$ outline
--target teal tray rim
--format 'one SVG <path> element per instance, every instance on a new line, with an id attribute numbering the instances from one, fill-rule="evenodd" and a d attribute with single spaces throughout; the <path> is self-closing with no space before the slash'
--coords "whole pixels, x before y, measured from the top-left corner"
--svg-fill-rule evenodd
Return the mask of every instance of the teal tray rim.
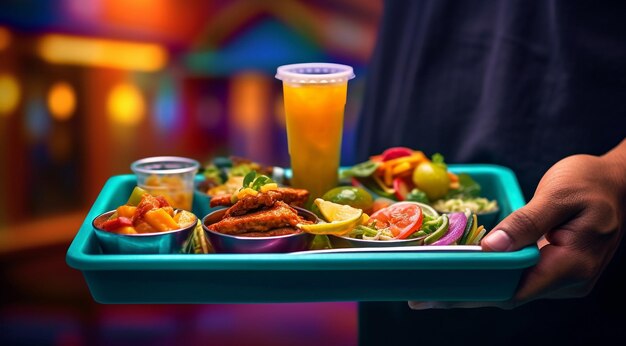
<path id="1" fill-rule="evenodd" d="M 297 270 L 418 270 L 474 270 L 517 269 L 529 267 L 537 263 L 539 259 L 538 246 L 532 245 L 517 251 L 509 252 L 422 252 L 404 253 L 312 254 L 293 255 L 277 254 L 150 254 L 146 255 L 90 254 L 85 251 L 85 246 L 92 234 L 91 220 L 104 211 L 102 205 L 111 198 L 115 192 L 115 187 L 136 177 L 132 174 L 110 176 L 105 184 L 68 249 L 65 262 L 71 267 L 83 271 L 140 270 L 188 270 L 213 271 L 251 270 L 272 271 Z M 513 211 L 523 206 L 525 202 L 515 174 L 509 168 L 491 164 L 449 164 L 451 172 L 480 173 L 491 173 L 497 175 L 507 187 L 508 198 Z"/>

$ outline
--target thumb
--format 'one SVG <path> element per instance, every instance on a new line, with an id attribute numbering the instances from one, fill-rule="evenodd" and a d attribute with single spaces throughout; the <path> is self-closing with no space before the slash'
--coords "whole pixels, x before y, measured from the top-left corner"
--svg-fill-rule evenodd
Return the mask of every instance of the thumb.
<path id="1" fill-rule="evenodd" d="M 514 251 L 535 243 L 545 234 L 565 221 L 569 213 L 567 208 L 559 207 L 558 203 L 536 196 L 526 205 L 511 214 L 499 223 L 481 242 L 483 249 L 487 251 Z"/>

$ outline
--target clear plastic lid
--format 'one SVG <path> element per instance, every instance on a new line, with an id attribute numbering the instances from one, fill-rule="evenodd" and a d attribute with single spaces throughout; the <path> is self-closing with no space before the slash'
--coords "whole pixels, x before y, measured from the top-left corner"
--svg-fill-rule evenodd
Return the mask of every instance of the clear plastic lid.
<path id="1" fill-rule="evenodd" d="M 352 66 L 330 63 L 301 63 L 297 64 L 284 65 L 277 68 L 276 78 L 284 82 L 304 84 L 322 84 L 343 83 L 355 77 Z"/>
<path id="2" fill-rule="evenodd" d="M 161 156 L 159 157 L 151 157 L 138 160 L 131 164 L 131 170 L 136 173 L 147 174 L 180 174 L 198 171 L 200 165 L 198 161 L 189 158 L 170 156 Z"/>

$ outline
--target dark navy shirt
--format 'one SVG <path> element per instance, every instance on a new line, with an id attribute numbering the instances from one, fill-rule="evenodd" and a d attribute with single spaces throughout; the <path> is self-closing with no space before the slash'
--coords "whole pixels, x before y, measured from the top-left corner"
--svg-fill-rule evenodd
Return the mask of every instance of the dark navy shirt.
<path id="1" fill-rule="evenodd" d="M 491 1 L 434 0 L 411 1 L 391 0 L 385 2 L 378 43 L 369 66 L 357 141 L 357 157 L 362 160 L 391 146 L 400 145 L 422 150 L 428 154 L 441 152 L 449 163 L 493 163 L 510 167 L 517 175 L 527 200 L 531 198 L 539 180 L 549 167 L 566 156 L 579 153 L 602 155 L 626 137 L 626 1 L 585 1 L 513 0 Z M 425 345 L 494 344 L 508 345 L 527 344 L 603 344 L 615 337 L 617 343 L 624 342 L 626 322 L 623 245 L 589 297 L 582 299 L 546 300 L 530 303 L 510 311 L 490 309 L 410 311 L 406 302 L 361 304 L 360 335 L 362 344 L 392 344 L 396 342 Z"/>
<path id="2" fill-rule="evenodd" d="M 501 1 L 460 1 L 456 0 L 408 1 L 386 1 L 377 45 L 369 68 L 357 139 L 357 158 L 364 159 L 391 146 L 402 145 L 422 150 L 428 154 L 440 151 L 449 163 L 494 163 L 511 167 L 517 175 L 527 199 L 531 197 L 540 178 L 547 169 L 561 158 L 576 153 L 601 154 L 618 144 L 626 135 L 626 2 L 560 1 L 539 0 Z"/>

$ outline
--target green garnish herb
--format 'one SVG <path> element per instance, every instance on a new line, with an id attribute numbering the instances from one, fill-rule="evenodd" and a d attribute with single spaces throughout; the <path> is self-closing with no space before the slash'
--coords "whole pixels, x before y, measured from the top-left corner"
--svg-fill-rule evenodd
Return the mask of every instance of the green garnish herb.
<path id="1" fill-rule="evenodd" d="M 372 175 L 376 170 L 379 167 L 380 163 L 369 160 L 355 165 L 348 169 L 341 172 L 341 178 L 360 177 L 368 177 Z"/>
<path id="2" fill-rule="evenodd" d="M 240 188 L 240 191 L 245 188 L 250 188 L 257 191 L 260 191 L 261 187 L 267 184 L 276 183 L 272 179 L 265 175 L 257 174 L 256 171 L 251 171 L 245 175 L 242 188 Z"/>

